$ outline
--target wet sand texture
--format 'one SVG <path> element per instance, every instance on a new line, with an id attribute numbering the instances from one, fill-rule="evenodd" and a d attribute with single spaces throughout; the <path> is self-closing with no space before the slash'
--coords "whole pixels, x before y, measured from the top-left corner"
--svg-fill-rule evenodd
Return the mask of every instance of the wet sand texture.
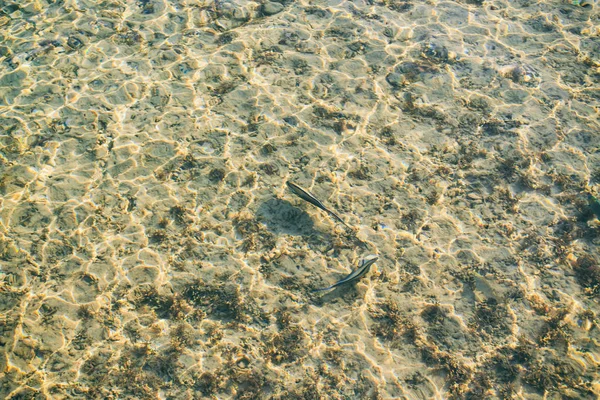
<path id="1" fill-rule="evenodd" d="M 0 7 L 0 399 L 100 398 L 105 399 L 595 399 L 599 397 L 600 225 L 585 196 L 600 193 L 600 124 L 598 119 L 600 70 L 599 5 L 580 6 L 568 1 L 308 0 L 270 2 L 171 0 L 48 1 L 5 0 Z M 351 272 L 361 258 L 376 251 L 380 259 L 359 282 L 324 293 L 312 290 L 329 286 Z M 288 179 L 307 189 L 355 229 L 347 229 L 329 215 L 295 197 L 285 185 Z"/>

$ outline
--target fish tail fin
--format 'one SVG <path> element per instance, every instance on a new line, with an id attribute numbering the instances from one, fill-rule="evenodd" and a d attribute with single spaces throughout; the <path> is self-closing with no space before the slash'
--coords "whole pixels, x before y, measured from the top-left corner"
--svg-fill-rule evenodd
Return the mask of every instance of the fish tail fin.
<path id="1" fill-rule="evenodd" d="M 328 286 L 330 287 L 323 288 L 313 289 L 312 292 L 317 292 L 329 290 L 333 288 L 333 286 Z"/>
<path id="2" fill-rule="evenodd" d="M 346 226 L 346 227 L 351 229 L 351 227 L 338 215 L 332 211 L 328 210 L 328 211 L 332 217 L 333 217 L 340 222 Z"/>

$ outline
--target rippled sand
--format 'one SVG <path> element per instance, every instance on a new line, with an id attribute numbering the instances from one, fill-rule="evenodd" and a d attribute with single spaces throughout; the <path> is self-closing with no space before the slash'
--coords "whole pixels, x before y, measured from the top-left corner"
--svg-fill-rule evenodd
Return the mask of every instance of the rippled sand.
<path id="1" fill-rule="evenodd" d="M 457 398 L 596 399 L 600 394 L 600 266 L 600 223 L 590 210 L 585 193 L 600 193 L 600 50 L 599 5 L 580 7 L 569 1 L 360 1 L 290 1 L 263 4 L 239 1 L 8 0 L 0 4 L 0 362 L 0 398 L 45 398 L 434 399 Z M 355 228 L 350 230 L 295 196 L 284 185 L 289 179 L 308 189 Z M 361 282 L 326 292 L 312 292 L 344 277 L 372 252 L 381 258 Z"/>

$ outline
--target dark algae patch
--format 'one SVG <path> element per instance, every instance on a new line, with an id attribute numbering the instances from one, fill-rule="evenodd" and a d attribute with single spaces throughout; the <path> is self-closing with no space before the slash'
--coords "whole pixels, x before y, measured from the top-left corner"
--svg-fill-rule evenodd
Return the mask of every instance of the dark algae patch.
<path id="1" fill-rule="evenodd" d="M 410 340 L 414 340 L 416 333 L 416 327 L 412 321 L 400 310 L 395 302 L 390 301 L 381 304 L 379 307 L 372 309 L 370 313 L 375 323 L 373 327 L 373 333 L 377 336 L 389 341 L 395 342 L 403 338 Z"/>
<path id="2" fill-rule="evenodd" d="M 600 268 L 597 258 L 591 255 L 582 255 L 574 262 L 573 269 L 578 282 L 582 287 L 585 293 L 596 298 L 600 293 Z"/>
<path id="3" fill-rule="evenodd" d="M 306 356 L 308 352 L 308 347 L 309 339 L 300 326 L 288 326 L 269 338 L 265 338 L 266 346 L 266 355 L 276 364 L 294 362 Z"/>
<path id="4" fill-rule="evenodd" d="M 244 296 L 237 285 L 224 283 L 220 284 L 207 284 L 199 279 L 185 286 L 181 294 L 183 298 L 206 314 L 208 318 L 234 323 L 235 324 L 253 321 L 261 322 L 266 317 L 250 297 Z"/>
<path id="5" fill-rule="evenodd" d="M 489 298 L 476 304 L 475 309 L 475 315 L 473 321 L 474 326 L 483 334 L 504 336 L 510 334 L 510 326 L 511 320 L 509 320 L 508 312 L 506 304 L 500 303 L 494 298 Z"/>

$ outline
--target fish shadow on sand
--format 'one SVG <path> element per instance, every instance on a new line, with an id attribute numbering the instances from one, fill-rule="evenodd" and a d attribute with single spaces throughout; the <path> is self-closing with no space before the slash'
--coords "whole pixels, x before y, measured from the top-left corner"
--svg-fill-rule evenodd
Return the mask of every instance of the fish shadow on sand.
<path id="1" fill-rule="evenodd" d="M 314 228 L 314 223 L 308 213 L 297 207 L 293 206 L 289 201 L 273 198 L 262 203 L 259 207 L 257 213 L 261 220 L 272 233 L 281 233 L 293 235 L 311 236 L 316 234 L 321 236 L 324 234 Z"/>
<path id="2" fill-rule="evenodd" d="M 321 307 L 336 301 L 343 301 L 349 304 L 352 304 L 360 299 L 359 291 L 356 286 L 357 282 L 352 282 L 334 288 L 329 291 L 323 292 L 315 291 L 314 289 L 310 291 L 310 303 L 318 307 Z"/>

